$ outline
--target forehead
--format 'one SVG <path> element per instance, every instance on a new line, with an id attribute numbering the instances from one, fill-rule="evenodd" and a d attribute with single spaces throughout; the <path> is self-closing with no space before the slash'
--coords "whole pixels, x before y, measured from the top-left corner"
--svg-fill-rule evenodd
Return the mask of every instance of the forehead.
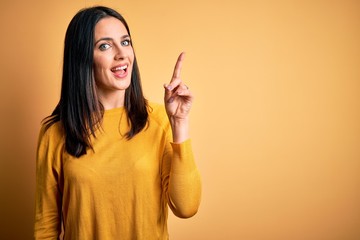
<path id="1" fill-rule="evenodd" d="M 124 25 L 119 19 L 112 17 L 106 17 L 102 19 L 95 25 L 95 30 L 94 35 L 95 33 L 95 39 L 101 38 L 104 37 L 109 37 L 111 36 L 115 38 L 118 36 L 128 35 L 128 31 L 126 29 Z"/>

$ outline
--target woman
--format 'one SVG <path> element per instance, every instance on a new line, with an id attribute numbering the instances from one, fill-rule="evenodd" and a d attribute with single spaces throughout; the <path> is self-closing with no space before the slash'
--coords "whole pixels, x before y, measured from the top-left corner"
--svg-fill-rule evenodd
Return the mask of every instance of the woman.
<path id="1" fill-rule="evenodd" d="M 79 11 L 69 24 L 65 38 L 62 85 L 60 101 L 52 114 L 46 119 L 40 132 L 37 154 L 37 177 L 35 227 L 35 239 L 58 239 L 63 231 L 63 239 L 130 239 L 168 239 L 167 222 L 168 205 L 176 216 L 184 218 L 193 216 L 198 211 L 201 189 L 200 176 L 194 161 L 189 136 L 189 113 L 194 96 L 179 77 L 184 56 L 180 53 L 170 83 L 164 85 L 164 97 L 165 107 L 147 102 L 143 95 L 137 63 L 132 44 L 129 28 L 123 17 L 114 10 L 104 7 L 93 7 Z"/>

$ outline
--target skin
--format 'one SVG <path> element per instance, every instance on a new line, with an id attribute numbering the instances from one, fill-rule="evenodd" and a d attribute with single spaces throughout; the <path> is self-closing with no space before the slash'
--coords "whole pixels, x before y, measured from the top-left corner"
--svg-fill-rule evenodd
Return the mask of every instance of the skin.
<path id="1" fill-rule="evenodd" d="M 129 87 L 131 80 L 131 74 L 134 58 L 134 52 L 126 29 L 122 22 L 115 18 L 111 17 L 107 17 L 99 21 L 95 27 L 94 70 L 94 74 L 97 85 L 97 93 L 101 102 L 106 110 L 124 106 L 125 90 Z M 167 114 L 169 118 L 172 129 L 174 143 L 179 143 L 183 142 L 189 138 L 189 115 L 192 104 L 194 98 L 191 92 L 181 79 L 181 71 L 185 54 L 181 53 L 178 58 L 175 65 L 173 74 L 169 83 L 164 85 L 164 102 Z M 126 74 L 122 71 L 114 71 L 114 67 L 127 65 Z"/>
<path id="2" fill-rule="evenodd" d="M 173 75 L 169 84 L 164 84 L 165 92 L 164 97 L 164 101 L 167 114 L 169 118 L 172 129 L 173 137 L 173 141 L 176 143 L 181 143 L 189 138 L 189 115 L 192 104 L 194 98 L 193 95 L 189 89 L 183 82 L 181 78 L 181 71 L 184 59 L 185 54 L 184 52 L 179 55 L 174 70 Z"/>
<path id="3" fill-rule="evenodd" d="M 94 74 L 97 87 L 97 93 L 101 102 L 103 105 L 105 110 L 124 106 L 125 90 L 129 87 L 131 80 L 131 74 L 134 58 L 134 52 L 131 44 L 129 35 L 124 25 L 117 19 L 113 17 L 109 17 L 102 19 L 96 24 L 94 34 L 95 39 L 94 56 Z M 114 67 L 127 66 L 126 72 L 120 71 L 114 71 Z"/>

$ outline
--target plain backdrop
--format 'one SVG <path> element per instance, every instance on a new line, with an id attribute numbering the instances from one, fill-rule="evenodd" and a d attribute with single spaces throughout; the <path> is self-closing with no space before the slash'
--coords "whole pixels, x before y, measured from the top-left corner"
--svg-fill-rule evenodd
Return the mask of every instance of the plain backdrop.
<path id="1" fill-rule="evenodd" d="M 30 1 L 12 0 L 2 2 L 0 17 L 0 137 L 0 239 L 31 239 L 34 213 L 35 155 L 37 140 L 41 120 L 50 113 L 58 102 L 60 90 L 63 43 L 66 27 L 75 13 L 83 7 L 101 4 L 113 7 L 123 14 L 129 23 L 139 64 L 146 97 L 155 102 L 162 102 L 163 94 L 162 84 L 169 81 L 178 55 L 182 50 L 187 53 L 182 72 L 183 79 L 196 96 L 191 115 L 191 136 L 198 166 L 201 172 L 203 185 L 202 203 L 197 215 L 190 219 L 178 219 L 170 214 L 169 225 L 170 239 L 245 240 L 360 240 L 360 1 L 354 0 L 253 0 L 196 0 L 123 0 L 103 1 L 45 0 Z"/>

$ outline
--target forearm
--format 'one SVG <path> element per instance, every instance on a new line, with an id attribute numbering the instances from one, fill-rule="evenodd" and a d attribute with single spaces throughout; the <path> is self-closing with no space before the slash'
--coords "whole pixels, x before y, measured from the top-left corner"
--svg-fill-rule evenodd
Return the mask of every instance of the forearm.
<path id="1" fill-rule="evenodd" d="M 34 239 L 58 239 L 61 232 L 61 201 L 56 186 L 44 189 L 39 186 L 36 191 L 35 213 L 34 234 Z"/>
<path id="2" fill-rule="evenodd" d="M 175 215 L 179 217 L 186 218 L 193 216 L 197 211 L 200 204 L 201 194 L 201 182 L 200 175 L 198 171 L 193 157 L 190 139 L 180 144 L 172 143 L 173 151 L 173 155 L 171 167 L 169 186 L 169 190 L 170 206 Z"/>
<path id="3" fill-rule="evenodd" d="M 191 217 L 197 213 L 200 204 L 201 198 L 201 185 L 200 176 L 198 170 L 186 175 L 171 174 L 169 189 L 170 193 L 170 202 L 171 200 L 170 206 L 174 214 L 179 217 L 183 218 L 187 218 Z"/>

